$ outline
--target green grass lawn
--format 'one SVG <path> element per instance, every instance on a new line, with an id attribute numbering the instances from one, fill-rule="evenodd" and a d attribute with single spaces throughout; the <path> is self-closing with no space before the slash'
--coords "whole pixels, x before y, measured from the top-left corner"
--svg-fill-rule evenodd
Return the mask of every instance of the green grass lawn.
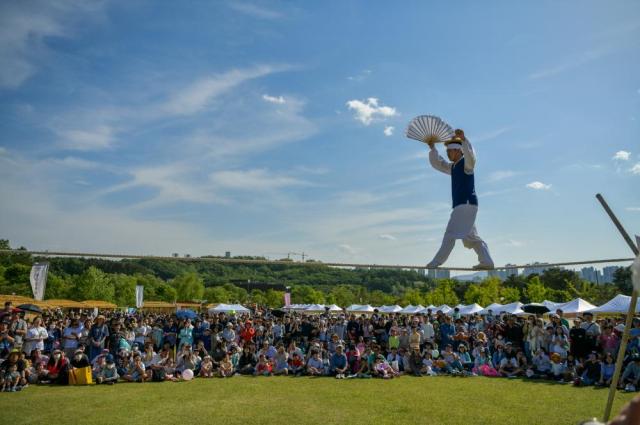
<path id="1" fill-rule="evenodd" d="M 197 379 L 191 382 L 130 384 L 120 383 L 114 386 L 67 387 L 32 386 L 20 393 L 0 393 L 0 410 L 3 423 L 42 424 L 172 424 L 181 423 L 214 424 L 265 424 L 269 423 L 306 424 L 387 424 L 412 423 L 435 424 L 554 424 L 574 424 L 591 417 L 601 417 L 607 397 L 607 389 L 581 388 L 544 382 L 483 378 L 426 377 L 416 378 L 407 376 L 387 381 L 370 379 L 338 380 L 330 378 L 308 378 L 276 377 L 268 378 L 236 377 L 229 379 Z M 617 392 L 614 413 L 634 395 Z"/>

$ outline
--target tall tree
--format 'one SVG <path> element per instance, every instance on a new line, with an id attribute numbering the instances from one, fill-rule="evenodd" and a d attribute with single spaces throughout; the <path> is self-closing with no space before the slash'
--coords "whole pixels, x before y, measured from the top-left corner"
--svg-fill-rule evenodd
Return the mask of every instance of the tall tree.
<path id="1" fill-rule="evenodd" d="M 188 272 L 174 278 L 171 282 L 172 286 L 176 289 L 177 297 L 179 301 L 186 301 L 199 300 L 203 299 L 204 289 L 204 284 L 202 278 L 195 272 Z"/>

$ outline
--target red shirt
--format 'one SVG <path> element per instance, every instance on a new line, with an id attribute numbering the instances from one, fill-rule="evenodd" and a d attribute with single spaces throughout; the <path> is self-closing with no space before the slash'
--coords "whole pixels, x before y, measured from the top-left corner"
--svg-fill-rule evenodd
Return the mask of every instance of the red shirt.
<path id="1" fill-rule="evenodd" d="M 241 334 L 241 338 L 246 342 L 250 342 L 255 334 L 255 329 L 251 327 L 250 327 L 242 330 Z"/>

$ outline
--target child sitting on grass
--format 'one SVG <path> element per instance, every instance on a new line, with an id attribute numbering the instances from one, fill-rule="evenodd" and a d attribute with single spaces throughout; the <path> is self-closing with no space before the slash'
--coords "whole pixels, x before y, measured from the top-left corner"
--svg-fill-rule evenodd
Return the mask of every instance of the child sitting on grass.
<path id="1" fill-rule="evenodd" d="M 113 385 L 118 381 L 119 377 L 115 364 L 113 356 L 110 354 L 106 356 L 104 363 L 101 368 L 96 378 L 96 384 L 104 384 Z"/>
<path id="2" fill-rule="evenodd" d="M 254 374 L 256 376 L 272 376 L 272 366 L 264 354 L 261 353 L 259 356 L 257 365 L 256 366 L 256 370 Z"/>
<path id="3" fill-rule="evenodd" d="M 228 377 L 232 377 L 234 374 L 234 369 L 233 364 L 229 355 L 230 354 L 226 354 L 220 363 L 218 374 L 219 376 L 223 378 Z"/>
<path id="4" fill-rule="evenodd" d="M 311 356 L 307 363 L 307 374 L 311 376 L 322 376 L 324 372 L 324 365 L 322 359 L 321 359 L 319 350 L 316 349 L 312 351 Z"/>
<path id="5" fill-rule="evenodd" d="M 275 367 L 274 368 L 274 375 L 288 375 L 289 372 L 288 355 L 283 344 L 278 344 L 277 352 L 274 358 Z"/>
<path id="6" fill-rule="evenodd" d="M 377 376 L 386 379 L 391 379 L 400 375 L 385 361 L 384 356 L 380 354 L 376 357 L 374 365 L 374 369 Z"/>
<path id="7" fill-rule="evenodd" d="M 202 377 L 206 378 L 210 378 L 214 376 L 213 366 L 213 362 L 210 356 L 206 355 L 203 359 L 200 366 L 199 376 Z"/>
<path id="8" fill-rule="evenodd" d="M 4 374 L 3 379 L 2 391 L 9 392 L 16 392 L 18 389 L 18 384 L 20 380 L 21 376 L 17 369 L 17 364 L 10 364 L 7 370 Z"/>

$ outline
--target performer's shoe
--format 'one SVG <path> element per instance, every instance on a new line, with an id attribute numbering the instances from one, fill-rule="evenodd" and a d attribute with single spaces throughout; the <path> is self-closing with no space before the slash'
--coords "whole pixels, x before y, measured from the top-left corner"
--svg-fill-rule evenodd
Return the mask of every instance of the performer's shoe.
<path id="1" fill-rule="evenodd" d="M 481 264 L 474 265 L 472 268 L 475 270 L 492 270 L 494 269 L 494 265 L 492 264 L 485 264 L 479 263 Z"/>

